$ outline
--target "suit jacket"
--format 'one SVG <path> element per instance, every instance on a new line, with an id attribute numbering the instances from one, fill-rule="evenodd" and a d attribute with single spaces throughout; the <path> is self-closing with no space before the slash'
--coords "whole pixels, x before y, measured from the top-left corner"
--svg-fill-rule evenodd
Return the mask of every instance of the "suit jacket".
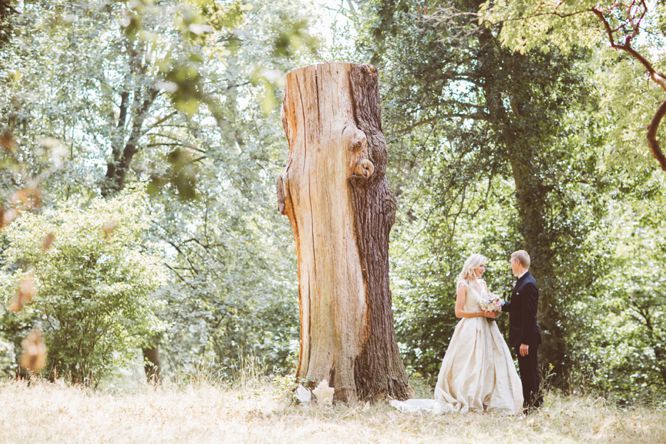
<path id="1" fill-rule="evenodd" d="M 512 297 L 510 302 L 505 303 L 502 307 L 502 311 L 509 312 L 509 344 L 512 346 L 518 346 L 524 344 L 531 346 L 535 346 L 541 343 L 541 337 L 540 330 L 537 324 L 537 308 L 539 295 L 535 279 L 528 270 L 517 282 L 512 291 Z"/>

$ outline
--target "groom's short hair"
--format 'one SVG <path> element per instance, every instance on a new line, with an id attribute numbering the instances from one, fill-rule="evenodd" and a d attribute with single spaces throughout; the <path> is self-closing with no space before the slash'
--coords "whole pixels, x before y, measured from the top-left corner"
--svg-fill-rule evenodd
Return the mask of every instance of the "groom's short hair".
<path id="1" fill-rule="evenodd" d="M 513 252 L 511 255 L 511 259 L 514 259 L 518 261 L 524 268 L 528 269 L 530 265 L 531 260 L 529 254 L 524 250 L 520 250 Z"/>

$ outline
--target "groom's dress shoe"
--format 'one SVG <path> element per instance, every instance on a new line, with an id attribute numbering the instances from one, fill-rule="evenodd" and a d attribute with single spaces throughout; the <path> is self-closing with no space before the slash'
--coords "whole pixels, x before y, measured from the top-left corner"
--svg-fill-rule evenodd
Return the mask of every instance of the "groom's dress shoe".
<path id="1" fill-rule="evenodd" d="M 539 410 L 540 404 L 540 402 L 537 406 L 537 404 L 523 407 L 523 414 L 527 415 L 535 413 Z"/>

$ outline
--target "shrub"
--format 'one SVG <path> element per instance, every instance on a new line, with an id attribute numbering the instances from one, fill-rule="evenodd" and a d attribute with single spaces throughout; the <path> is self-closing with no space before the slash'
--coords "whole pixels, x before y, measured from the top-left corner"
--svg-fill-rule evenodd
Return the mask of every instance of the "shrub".
<path id="1" fill-rule="evenodd" d="M 142 242 L 142 236 L 148 221 L 142 194 L 122 194 L 113 200 L 95 200 L 84 209 L 70 204 L 38 214 L 25 214 L 7 228 L 5 234 L 9 247 L 4 250 L 1 257 L 0 296 L 6 302 L 0 313 L 0 333 L 11 339 L 16 348 L 29 329 L 37 327 L 43 329 L 48 352 L 48 364 L 44 371 L 50 378 L 63 377 L 74 383 L 95 384 L 112 369 L 127 362 L 138 347 L 142 346 L 150 336 L 162 329 L 161 323 L 155 315 L 157 301 L 152 295 L 163 280 L 159 267 Z M 6 307 L 16 296 L 20 280 L 27 274 L 33 275 L 37 290 L 34 300 L 17 313 L 9 312 Z M 50 248 L 43 242 L 49 233 L 55 237 Z"/>

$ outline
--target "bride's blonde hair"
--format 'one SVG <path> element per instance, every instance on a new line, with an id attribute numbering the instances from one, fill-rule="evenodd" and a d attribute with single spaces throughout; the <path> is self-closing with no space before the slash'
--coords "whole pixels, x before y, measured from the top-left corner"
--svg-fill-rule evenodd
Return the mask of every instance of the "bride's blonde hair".
<path id="1" fill-rule="evenodd" d="M 488 258 L 480 254 L 475 253 L 469 256 L 466 260 L 460 273 L 457 278 L 457 283 L 460 283 L 462 281 L 468 281 L 476 278 L 474 271 L 477 267 L 488 263 Z"/>

